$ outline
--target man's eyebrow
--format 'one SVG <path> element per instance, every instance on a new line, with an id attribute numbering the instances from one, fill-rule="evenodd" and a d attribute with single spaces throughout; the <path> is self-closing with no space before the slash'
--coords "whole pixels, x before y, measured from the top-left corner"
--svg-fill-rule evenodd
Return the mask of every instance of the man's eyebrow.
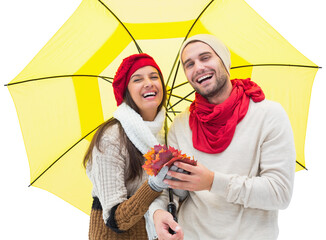
<path id="1" fill-rule="evenodd" d="M 187 59 L 184 63 L 183 61 L 183 65 L 186 65 L 187 62 L 191 61 L 190 57 L 189 59 Z"/>
<path id="2" fill-rule="evenodd" d="M 197 56 L 202 56 L 207 54 L 212 55 L 212 53 L 210 52 L 203 52 L 201 53 Z M 184 63 L 183 61 L 183 65 L 186 65 L 187 62 L 191 61 L 190 57 L 189 59 L 187 59 Z"/>
<path id="3" fill-rule="evenodd" d="M 210 52 L 204 52 L 200 54 L 198 55 L 200 56 L 208 54 L 211 55 L 213 54 Z"/>

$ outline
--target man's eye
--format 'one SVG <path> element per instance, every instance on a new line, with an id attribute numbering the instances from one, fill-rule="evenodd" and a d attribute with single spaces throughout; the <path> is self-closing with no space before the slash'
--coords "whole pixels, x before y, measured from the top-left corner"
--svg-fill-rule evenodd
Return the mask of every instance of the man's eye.
<path id="1" fill-rule="evenodd" d="M 205 56 L 203 57 L 202 58 L 203 62 L 204 61 L 209 59 L 211 57 L 209 56 Z"/>
<path id="2" fill-rule="evenodd" d="M 188 63 L 184 66 L 187 68 L 189 68 L 193 66 L 193 63 Z"/>

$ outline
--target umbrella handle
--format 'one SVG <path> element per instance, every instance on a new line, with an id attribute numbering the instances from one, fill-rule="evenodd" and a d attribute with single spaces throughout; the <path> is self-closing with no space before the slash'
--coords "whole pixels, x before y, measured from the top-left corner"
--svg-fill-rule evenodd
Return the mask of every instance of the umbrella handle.
<path id="1" fill-rule="evenodd" d="M 178 222 L 178 220 L 176 216 L 176 206 L 173 200 L 173 192 L 171 188 L 167 189 L 169 190 L 169 202 L 167 206 L 167 209 L 169 213 L 173 216 L 174 221 Z M 176 233 L 170 228 L 169 229 L 169 233 L 173 235 L 174 234 Z"/>

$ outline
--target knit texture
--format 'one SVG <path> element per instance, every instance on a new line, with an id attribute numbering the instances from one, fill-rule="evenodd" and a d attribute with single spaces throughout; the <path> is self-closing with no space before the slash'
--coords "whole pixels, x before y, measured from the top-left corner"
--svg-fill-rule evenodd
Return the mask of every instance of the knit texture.
<path id="1" fill-rule="evenodd" d="M 117 106 L 118 106 L 123 102 L 123 98 L 127 88 L 128 84 L 133 73 L 140 68 L 147 66 L 152 66 L 157 69 L 158 72 L 163 76 L 159 67 L 156 63 L 152 57 L 144 53 L 139 53 L 141 54 L 134 54 L 129 56 L 123 60 L 118 69 L 113 80 L 112 87 L 113 85 L 114 93 L 117 102 Z"/>
<path id="2" fill-rule="evenodd" d="M 149 206 L 155 198 L 159 196 L 162 193 L 154 191 L 150 188 L 146 181 L 128 201 L 125 201 L 119 205 L 116 211 L 115 216 L 116 223 L 120 230 L 124 231 L 129 229 L 133 227 L 144 215 L 148 209 Z"/>
<path id="3" fill-rule="evenodd" d="M 276 240 L 278 233 L 278 210 L 286 208 L 290 201 L 292 193 L 295 169 L 295 151 L 293 135 L 289 119 L 280 104 L 266 100 L 256 103 L 251 100 L 247 114 L 237 126 L 234 136 L 228 148 L 221 153 L 213 154 L 204 153 L 195 149 L 192 144 L 192 132 L 189 126 L 189 112 L 185 112 L 178 115 L 171 126 L 168 138 L 168 144 L 181 150 L 186 154 L 192 156 L 207 168 L 214 172 L 214 180 L 210 191 L 191 191 L 189 196 L 183 203 L 179 209 L 178 216 L 180 226 L 183 228 L 185 240 L 211 239 L 232 240 Z M 161 199 L 166 198 L 165 192 L 150 205 L 150 215 L 154 213 L 156 209 L 164 209 L 164 203 Z"/>
<path id="4" fill-rule="evenodd" d="M 106 239 L 107 235 L 110 239 L 148 239 L 146 229 L 153 229 L 149 223 L 145 224 L 144 215 L 147 216 L 148 205 L 161 193 L 153 191 L 148 185 L 146 181 L 148 177 L 144 170 L 142 176 L 131 182 L 126 183 L 127 171 L 129 165 L 132 160 L 120 138 L 118 123 L 107 129 L 104 133 L 100 141 L 100 149 L 94 148 L 92 154 L 92 164 L 87 165 L 87 174 L 93 185 L 92 196 L 98 198 L 104 210 L 92 209 L 91 222 L 90 231 L 91 239 Z M 137 131 L 138 128 L 147 129 L 147 135 L 151 135 L 154 142 L 161 142 L 155 138 L 161 139 L 163 126 L 164 110 L 160 112 L 153 122 L 147 122 L 135 120 L 128 110 L 120 115 L 123 120 L 119 124 L 126 128 L 128 132 Z M 134 144 L 143 147 L 145 142 L 150 141 L 146 138 L 141 138 L 146 132 L 133 133 L 135 140 L 131 140 Z M 119 230 L 126 231 L 118 234 L 105 225 L 110 218 L 115 219 Z M 114 216 L 110 216 L 110 210 L 118 205 Z M 99 221 L 99 214 L 102 214 L 101 225 Z M 147 235 L 143 238 L 142 232 Z M 95 231 L 104 231 L 102 233 Z M 135 112 L 135 116 L 139 115 Z M 103 238 L 98 237 L 103 235 Z"/>
<path id="5" fill-rule="evenodd" d="M 165 110 L 163 107 L 154 120 L 155 121 L 144 121 L 141 116 L 125 103 L 122 103 L 114 113 L 114 117 L 119 120 L 126 134 L 130 140 L 141 153 L 144 154 L 154 146 L 160 144 L 158 143 L 163 143 L 164 139 L 164 130 L 163 126 L 165 117 Z"/>
<path id="6" fill-rule="evenodd" d="M 99 200 L 95 197 L 92 209 L 90 222 L 89 235 L 90 240 L 104 240 L 111 239 L 109 240 L 122 239 L 120 240 L 149 239 L 146 231 L 144 215 L 148 209 L 149 206 L 154 199 L 160 195 L 160 193 L 152 190 L 149 186 L 146 181 L 138 190 L 132 197 L 113 208 L 115 212 L 111 212 L 110 218 L 112 218 L 113 224 L 109 222 L 105 224 L 102 217 L 102 209 L 100 206 Z M 113 226 L 116 229 L 112 229 Z"/>
<path id="7" fill-rule="evenodd" d="M 142 240 L 146 240 L 148 239 L 146 230 L 145 225 L 145 220 L 146 219 L 142 218 L 137 222 L 127 231 L 121 233 L 117 233 L 105 225 L 105 224 L 102 217 L 102 210 L 100 210 L 92 209 L 90 218 L 89 237 L 90 240 Z"/>
<path id="8" fill-rule="evenodd" d="M 227 72 L 230 74 L 231 60 L 231 55 L 229 50 L 225 44 L 214 36 L 209 34 L 199 34 L 193 36 L 189 38 L 183 43 L 181 48 L 180 51 L 180 59 L 182 58 L 182 54 L 185 47 L 190 43 L 194 41 L 199 41 L 204 43 L 211 47 L 217 55 L 221 60 Z M 182 65 L 184 68 L 183 64 Z"/>
<path id="9" fill-rule="evenodd" d="M 228 147 L 232 140 L 237 125 L 246 115 L 249 106 L 250 98 L 255 102 L 259 102 L 264 100 L 265 96 L 260 87 L 248 78 L 246 79 L 235 79 L 231 81 L 233 87 L 229 97 L 222 103 L 217 105 L 209 103 L 207 99 L 197 93 L 194 102 L 190 105 L 189 112 L 190 110 L 189 124 L 192 131 L 192 137 L 193 145 L 197 150 L 208 153 L 219 153 L 224 151 Z"/>

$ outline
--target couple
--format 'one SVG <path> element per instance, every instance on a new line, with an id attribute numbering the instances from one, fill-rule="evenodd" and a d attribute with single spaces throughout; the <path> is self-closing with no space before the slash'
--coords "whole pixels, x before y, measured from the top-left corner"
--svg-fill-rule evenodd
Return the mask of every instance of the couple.
<path id="1" fill-rule="evenodd" d="M 195 100 L 188 109 L 176 117 L 168 133 L 168 145 L 176 148 L 199 162 L 196 166 L 176 162 L 174 168 L 163 168 L 157 176 L 147 176 L 141 167 L 144 162 L 142 155 L 155 145 L 164 143 L 164 131 L 163 124 L 165 116 L 164 108 L 166 97 L 162 73 L 153 59 L 145 54 L 135 54 L 123 60 L 113 80 L 113 88 L 118 107 L 113 118 L 102 125 L 94 136 L 84 159 L 87 173 L 93 184 L 92 195 L 94 199 L 91 213 L 89 239 L 153 239 L 155 234 L 153 220 L 158 239 L 201 239 L 246 240 L 277 239 L 278 233 L 277 219 L 279 210 L 287 207 L 291 198 L 293 186 L 295 162 L 295 151 L 292 131 L 287 115 L 279 104 L 266 100 L 260 87 L 249 79 L 241 79 L 230 80 L 230 52 L 223 43 L 211 35 L 201 34 L 189 38 L 183 45 L 180 52 L 180 58 L 186 77 L 196 92 Z M 174 193 L 182 199 L 178 208 L 178 224 L 174 221 L 172 215 L 166 211 L 167 201 L 167 191 L 162 191 L 169 187 L 174 188 Z M 175 231 L 174 236 L 169 233 L 169 227 Z"/>

